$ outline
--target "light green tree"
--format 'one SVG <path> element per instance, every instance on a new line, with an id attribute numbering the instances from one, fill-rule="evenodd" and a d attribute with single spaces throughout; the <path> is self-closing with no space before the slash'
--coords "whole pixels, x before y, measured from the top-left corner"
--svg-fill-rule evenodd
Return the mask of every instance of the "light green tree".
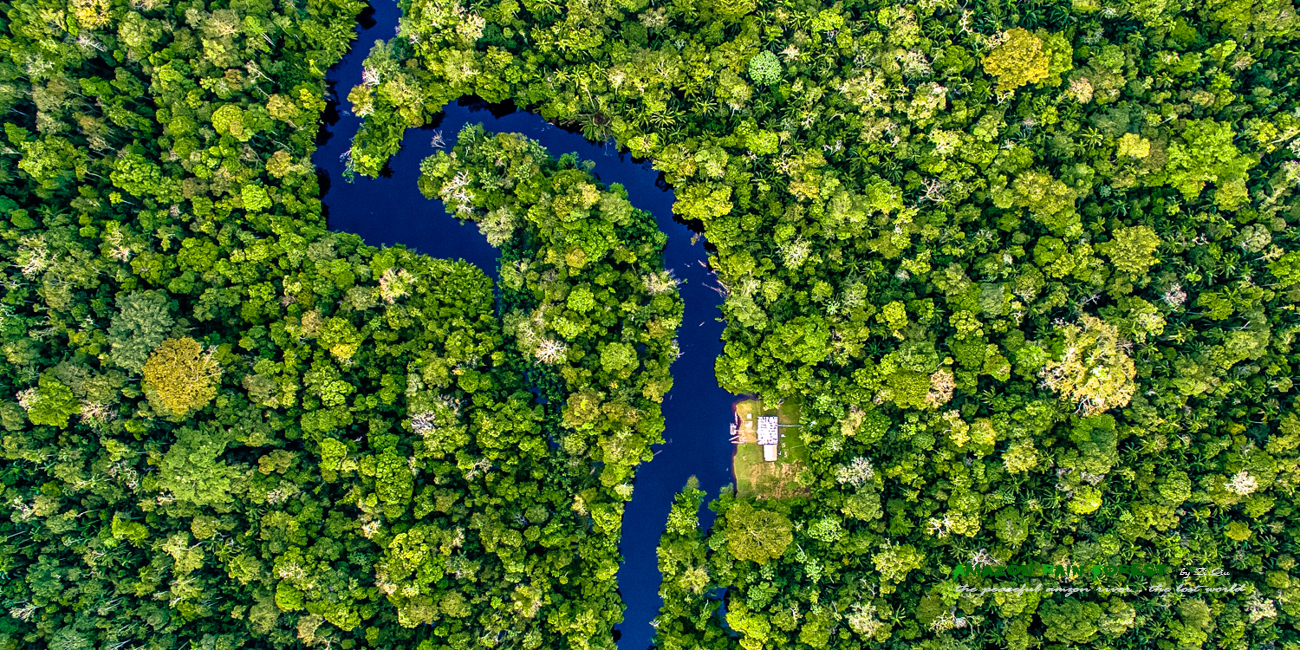
<path id="1" fill-rule="evenodd" d="M 1277 278 L 1279 287 L 1285 288 L 1300 284 L 1300 251 L 1293 251 L 1287 253 L 1276 260 L 1268 264 L 1268 270 Z"/>
<path id="2" fill-rule="evenodd" d="M 681 188 L 677 193 L 677 198 L 673 205 L 673 212 L 686 219 L 697 220 L 707 223 L 715 218 L 729 213 L 733 207 L 730 200 L 732 191 L 729 186 L 712 186 L 708 184 L 693 184 Z"/>
<path id="3" fill-rule="evenodd" d="M 921 568 L 925 559 L 925 555 L 909 544 L 886 544 L 872 558 L 873 563 L 881 578 L 881 594 L 894 593 L 897 585 L 901 583 L 909 572 Z"/>
<path id="4" fill-rule="evenodd" d="M 602 369 L 606 372 L 619 377 L 629 376 L 639 363 L 635 348 L 630 344 L 614 342 L 606 345 L 601 349 L 600 358 Z"/>
<path id="5" fill-rule="evenodd" d="M 1135 366 L 1133 361 L 1124 351 L 1116 328 L 1093 316 L 1083 315 L 1082 326 L 1071 324 L 1064 327 L 1064 340 L 1061 354 L 1046 364 L 1040 373 L 1046 384 L 1064 399 L 1077 404 L 1084 415 L 1091 415 L 1127 405 L 1135 392 Z"/>
<path id="6" fill-rule="evenodd" d="M 1003 463 L 1008 472 L 1014 473 L 1027 472 L 1036 468 L 1040 459 L 1031 438 L 1022 438 L 1011 443 L 1003 453 Z"/>
<path id="7" fill-rule="evenodd" d="M 272 206 L 272 202 L 266 190 L 262 186 L 255 184 L 247 184 L 242 186 L 241 191 L 241 201 L 246 211 L 253 212 L 258 212 Z"/>
<path id="8" fill-rule="evenodd" d="M 245 132 L 243 123 L 244 111 L 236 104 L 225 104 L 216 109 L 212 114 L 211 121 L 214 128 L 218 133 L 231 135 L 242 141 L 246 141 L 252 135 Z"/>
<path id="9" fill-rule="evenodd" d="M 572 290 L 569 294 L 566 301 L 568 307 L 579 313 L 587 313 L 593 310 L 597 305 L 594 295 L 588 288 L 580 286 Z"/>
<path id="10" fill-rule="evenodd" d="M 1011 90 L 1027 84 L 1044 80 L 1049 76 L 1051 61 L 1041 39 L 1023 28 L 1014 28 L 1006 32 L 1004 41 L 983 60 L 985 71 L 996 79 L 999 90 Z"/>
<path id="11" fill-rule="evenodd" d="M 1249 170 L 1258 164 L 1258 154 L 1242 154 L 1234 144 L 1236 136 L 1231 124 L 1206 118 L 1189 121 L 1177 139 L 1169 144 L 1166 183 L 1181 192 L 1187 201 L 1198 199 L 1207 183 L 1215 186 L 1215 204 L 1222 210 L 1235 210 L 1248 199 L 1245 184 Z"/>
<path id="12" fill-rule="evenodd" d="M 40 376 L 37 388 L 24 391 L 19 394 L 19 404 L 26 409 L 28 419 L 34 424 L 66 428 L 69 424 L 70 417 L 80 412 L 81 407 L 72 390 L 61 382 L 49 371 Z"/>
<path id="13" fill-rule="evenodd" d="M 299 110 L 290 97 L 279 94 L 272 94 L 267 101 L 267 107 L 268 111 L 274 119 L 292 123 L 299 117 Z"/>
<path id="14" fill-rule="evenodd" d="M 1149 157 L 1151 146 L 1150 140 L 1133 133 L 1126 133 L 1118 139 L 1116 156 L 1138 159 Z"/>
<path id="15" fill-rule="evenodd" d="M 1113 596 L 1103 607 L 1103 613 L 1098 625 L 1100 632 L 1112 638 L 1122 635 L 1132 628 L 1136 619 L 1136 609 L 1131 603 Z"/>
<path id="16" fill-rule="evenodd" d="M 350 359 L 357 351 L 365 335 L 357 330 L 348 320 L 337 317 L 331 317 L 321 329 L 317 341 L 322 347 L 329 350 L 334 357 L 342 359 Z"/>
<path id="17" fill-rule="evenodd" d="M 770 86 L 780 82 L 782 69 L 778 56 L 770 51 L 764 50 L 750 59 L 748 68 L 750 77 L 755 83 L 761 86 Z"/>
<path id="18" fill-rule="evenodd" d="M 1037 613 L 1046 628 L 1044 635 L 1047 640 L 1077 643 L 1087 643 L 1099 632 L 1097 624 L 1102 614 L 1101 607 L 1095 603 L 1081 601 L 1077 599 L 1068 599 L 1063 602 L 1048 600 L 1042 603 Z"/>
<path id="19" fill-rule="evenodd" d="M 779 137 L 777 133 L 760 128 L 755 120 L 747 119 L 740 122 L 736 127 L 733 133 L 737 146 L 743 146 L 755 155 L 767 155 L 776 153 L 779 149 Z"/>
<path id="20" fill-rule="evenodd" d="M 885 325 L 892 331 L 899 331 L 905 329 L 908 324 L 908 320 L 904 304 L 900 301 L 895 300 L 884 305 L 880 312 L 876 313 L 875 319 Z"/>
<path id="21" fill-rule="evenodd" d="M 1114 237 L 1111 241 L 1098 245 L 1095 249 L 1109 258 L 1117 270 L 1135 275 L 1143 275 L 1156 260 L 1154 253 L 1162 242 L 1153 229 L 1145 225 L 1121 228 L 1113 233 Z"/>
<path id="22" fill-rule="evenodd" d="M 792 525 L 788 518 L 777 512 L 755 508 L 747 502 L 739 502 L 726 512 L 726 536 L 728 548 L 733 557 L 742 560 L 749 560 L 762 564 L 781 556 L 793 540 Z"/>

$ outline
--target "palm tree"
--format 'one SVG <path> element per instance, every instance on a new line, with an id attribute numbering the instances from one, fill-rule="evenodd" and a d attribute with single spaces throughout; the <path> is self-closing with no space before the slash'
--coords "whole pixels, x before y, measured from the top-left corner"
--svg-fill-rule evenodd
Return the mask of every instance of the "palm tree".
<path id="1" fill-rule="evenodd" d="M 719 105 L 715 98 L 710 95 L 701 97 L 692 103 L 692 112 L 704 115 L 709 115 L 714 113 L 717 109 Z"/>
<path id="2" fill-rule="evenodd" d="M 670 126 L 676 124 L 678 118 L 680 113 L 671 109 L 665 109 L 665 110 L 654 112 L 649 117 L 652 124 L 661 129 L 665 129 Z"/>
<path id="3" fill-rule="evenodd" d="M 581 131 L 584 137 L 589 140 L 595 142 L 604 142 L 609 139 L 612 133 L 606 117 L 598 113 L 592 113 L 579 115 L 579 121 L 581 125 Z"/>

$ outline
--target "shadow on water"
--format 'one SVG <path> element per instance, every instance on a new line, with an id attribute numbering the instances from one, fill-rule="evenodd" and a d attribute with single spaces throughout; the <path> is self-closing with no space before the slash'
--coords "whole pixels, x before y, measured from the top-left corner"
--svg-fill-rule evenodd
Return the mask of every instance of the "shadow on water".
<path id="1" fill-rule="evenodd" d="M 678 339 L 682 355 L 673 365 L 674 388 L 664 397 L 665 443 L 654 447 L 655 459 L 638 468 L 633 499 L 626 505 L 620 550 L 624 559 L 618 574 L 619 590 L 626 604 L 625 619 L 614 631 L 620 650 L 643 650 L 649 646 L 654 631 L 650 624 L 661 607 L 656 550 L 674 496 L 693 474 L 712 499 L 723 485 L 732 483 L 731 460 L 733 449 L 728 436 L 733 396 L 717 386 L 713 365 L 722 350 L 722 324 L 716 281 L 706 266 L 707 244 L 699 233 L 699 223 L 685 224 L 672 214 L 673 192 L 647 162 L 618 151 L 612 142 L 594 145 L 578 134 L 548 123 L 537 115 L 516 111 L 512 104 L 491 105 L 478 98 L 467 98 L 445 107 L 430 127 L 408 130 L 402 148 L 382 178 L 344 181 L 345 154 L 361 122 L 339 99 L 361 79 L 362 63 L 374 40 L 393 36 L 399 13 L 394 2 L 380 0 L 361 17 L 361 34 L 353 49 L 328 74 L 331 97 L 315 156 L 330 229 L 358 233 L 370 246 L 401 245 L 430 256 L 470 261 L 496 279 L 497 253 L 472 224 L 463 224 L 446 213 L 441 203 L 423 198 L 417 188 L 420 161 L 434 153 L 437 135 L 448 150 L 465 124 L 481 123 L 491 132 L 517 132 L 540 142 L 554 157 L 571 152 L 595 163 L 594 172 L 602 182 L 623 184 L 634 207 L 651 212 L 666 235 L 665 266 L 679 279 L 685 312 Z M 702 525 L 712 525 L 713 512 L 701 509 Z"/>

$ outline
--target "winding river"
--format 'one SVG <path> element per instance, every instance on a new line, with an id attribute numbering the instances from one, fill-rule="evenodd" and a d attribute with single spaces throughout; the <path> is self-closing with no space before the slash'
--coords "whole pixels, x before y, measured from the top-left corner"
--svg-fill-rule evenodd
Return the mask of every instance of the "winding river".
<path id="1" fill-rule="evenodd" d="M 432 257 L 465 259 L 497 278 L 497 253 L 472 224 L 463 224 L 445 213 L 441 203 L 424 198 L 416 188 L 420 161 L 433 153 L 437 137 L 449 148 L 463 125 L 479 122 L 492 132 L 518 132 L 540 142 L 555 156 L 571 152 L 595 163 L 594 174 L 605 183 L 622 183 L 634 206 L 652 213 L 668 239 L 664 262 L 679 280 L 686 311 L 678 338 L 683 355 L 671 366 L 675 384 L 664 400 L 665 443 L 655 447 L 655 459 L 638 468 L 633 498 L 625 510 L 620 548 L 624 560 L 617 577 L 626 609 L 623 623 L 615 627 L 620 650 L 643 650 L 651 645 L 652 623 L 661 606 L 656 550 L 674 496 L 693 474 L 711 499 L 730 482 L 732 447 L 728 437 L 733 396 L 716 385 L 713 360 L 721 353 L 723 325 L 705 259 L 704 241 L 671 214 L 673 194 L 648 165 L 618 152 L 612 143 L 596 145 L 526 112 L 510 112 L 465 101 L 446 106 L 438 123 L 431 128 L 409 130 L 385 177 L 345 182 L 343 157 L 362 120 L 346 111 L 346 92 L 361 81 L 362 63 L 375 40 L 393 38 L 400 13 L 394 0 L 376 0 L 359 18 L 359 37 L 351 51 L 328 74 L 331 100 L 313 159 L 320 175 L 329 228 L 359 234 L 371 246 L 401 244 Z M 712 525 L 713 512 L 701 509 L 702 525 Z"/>

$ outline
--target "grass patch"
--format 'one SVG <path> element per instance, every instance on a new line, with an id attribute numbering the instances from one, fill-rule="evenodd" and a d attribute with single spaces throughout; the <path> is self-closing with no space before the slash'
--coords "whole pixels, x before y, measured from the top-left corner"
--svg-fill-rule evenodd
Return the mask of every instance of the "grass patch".
<path id="1" fill-rule="evenodd" d="M 738 496 L 743 498 L 778 499 L 809 496 L 809 488 L 798 481 L 799 474 L 809 466 L 809 452 L 796 427 L 781 426 L 776 462 L 764 461 L 762 447 L 757 444 L 757 417 L 776 415 L 780 425 L 798 425 L 800 417 L 800 407 L 794 400 L 788 400 L 777 408 L 768 408 L 758 400 L 743 400 L 735 404 L 737 420 L 737 446 L 733 459 L 733 469 L 736 479 Z"/>

